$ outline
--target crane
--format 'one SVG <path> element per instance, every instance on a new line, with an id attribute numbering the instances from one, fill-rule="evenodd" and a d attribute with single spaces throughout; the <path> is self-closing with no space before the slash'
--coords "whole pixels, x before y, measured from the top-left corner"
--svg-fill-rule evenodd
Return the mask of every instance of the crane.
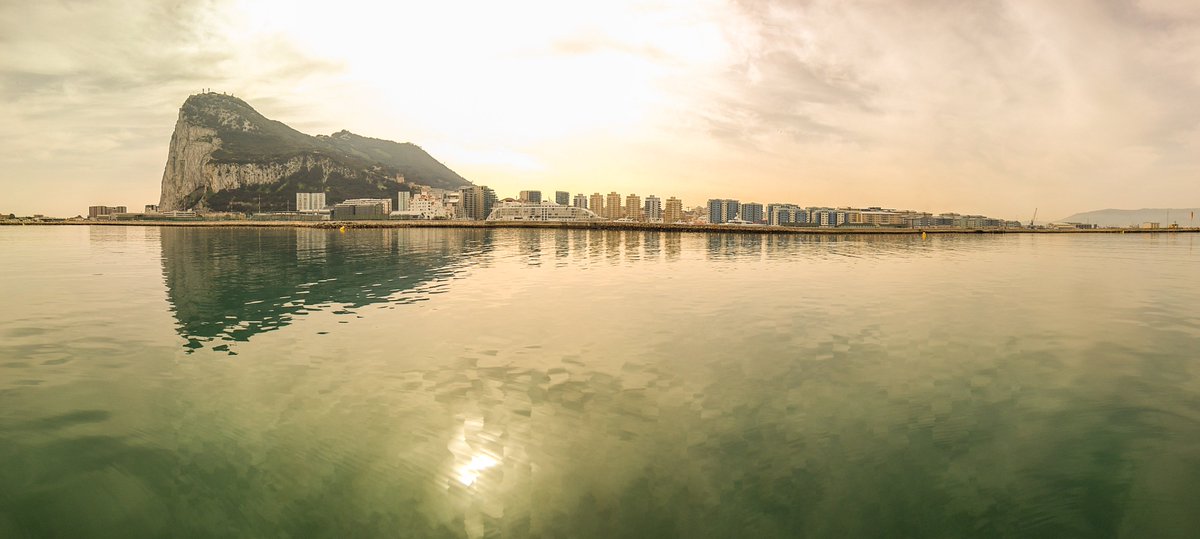
<path id="1" fill-rule="evenodd" d="M 1034 223 L 1036 219 L 1038 208 L 1035 208 L 1035 211 L 1029 225 L 1029 229 L 1034 227 Z"/>

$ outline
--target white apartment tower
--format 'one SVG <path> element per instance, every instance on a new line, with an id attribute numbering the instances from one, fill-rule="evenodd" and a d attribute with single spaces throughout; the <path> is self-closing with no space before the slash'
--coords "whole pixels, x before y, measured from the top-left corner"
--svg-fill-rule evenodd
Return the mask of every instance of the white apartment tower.
<path id="1" fill-rule="evenodd" d="M 662 202 L 660 198 L 654 195 L 648 195 L 644 201 L 643 215 L 645 220 L 651 222 L 661 222 L 663 217 L 662 206 Z"/>
<path id="2" fill-rule="evenodd" d="M 296 211 L 301 212 L 316 212 L 323 209 L 326 204 L 326 197 L 324 192 L 318 193 L 296 193 Z"/>

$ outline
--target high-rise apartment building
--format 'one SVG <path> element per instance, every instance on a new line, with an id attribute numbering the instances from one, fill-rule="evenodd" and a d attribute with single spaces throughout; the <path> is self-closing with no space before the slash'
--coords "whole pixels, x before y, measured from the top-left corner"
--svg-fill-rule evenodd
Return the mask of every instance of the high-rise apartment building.
<path id="1" fill-rule="evenodd" d="M 594 193 L 589 199 L 588 209 L 600 217 L 606 218 L 604 200 L 604 196 L 598 193 Z"/>
<path id="2" fill-rule="evenodd" d="M 540 204 L 542 199 L 540 190 L 528 190 L 524 191 L 520 191 L 519 200 L 522 202 L 529 203 Z"/>
<path id="3" fill-rule="evenodd" d="M 326 202 L 326 195 L 324 192 L 314 193 L 297 192 L 296 195 L 296 211 L 301 212 L 316 212 L 325 208 Z"/>
<path id="4" fill-rule="evenodd" d="M 579 208 L 588 209 L 588 199 L 584 194 L 580 193 L 575 195 L 573 202 L 573 206 Z"/>
<path id="5" fill-rule="evenodd" d="M 462 209 L 462 215 L 465 219 L 476 220 L 486 220 L 495 206 L 496 198 L 495 191 L 486 186 L 469 186 L 463 187 L 460 191 L 461 196 L 460 201 Z"/>
<path id="6" fill-rule="evenodd" d="M 394 211 L 408 211 L 410 208 L 412 197 L 412 193 L 408 191 L 399 191 L 397 194 L 397 203 Z"/>
<path id="7" fill-rule="evenodd" d="M 566 206 L 570 204 L 570 196 L 569 192 L 563 191 L 555 191 L 555 203 L 559 205 Z"/>
<path id="8" fill-rule="evenodd" d="M 683 208 L 681 200 L 674 197 L 670 197 L 665 202 L 665 206 L 663 214 L 663 223 L 677 223 L 683 221 Z"/>
<path id="9" fill-rule="evenodd" d="M 626 198 L 624 217 L 634 221 L 644 221 L 643 211 L 640 197 L 635 194 L 629 194 Z"/>
<path id="10" fill-rule="evenodd" d="M 729 222 L 737 217 L 740 209 L 738 201 L 733 199 L 710 199 L 708 202 L 708 210 L 709 222 L 712 224 L 719 224 Z"/>
<path id="11" fill-rule="evenodd" d="M 739 209 L 740 216 L 742 220 L 752 223 L 762 223 L 764 220 L 764 209 L 762 204 L 750 202 L 751 203 L 746 203 L 740 204 Z"/>
<path id="12" fill-rule="evenodd" d="M 662 222 L 662 208 L 661 199 L 654 195 L 648 195 L 645 200 L 643 206 L 643 216 L 646 221 L 653 222 Z"/>
<path id="13" fill-rule="evenodd" d="M 606 196 L 605 207 L 605 212 L 604 217 L 611 220 L 619 219 L 623 217 L 621 202 L 621 196 L 615 192 L 611 192 Z"/>

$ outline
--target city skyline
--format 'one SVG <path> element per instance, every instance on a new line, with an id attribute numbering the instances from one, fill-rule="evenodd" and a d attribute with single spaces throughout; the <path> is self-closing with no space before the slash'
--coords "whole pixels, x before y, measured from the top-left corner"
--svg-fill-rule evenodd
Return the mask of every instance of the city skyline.
<path id="1" fill-rule="evenodd" d="M 786 200 L 831 207 L 880 205 L 929 212 L 957 211 L 1028 221 L 1035 207 L 1048 220 L 1095 209 L 1190 206 L 1200 199 L 1200 106 L 1194 103 L 1200 57 L 1200 8 L 1190 2 L 969 2 L 950 4 L 755 0 L 740 2 L 613 2 L 581 9 L 549 2 L 455 5 L 353 3 L 332 13 L 318 4 L 228 0 L 178 4 L 146 1 L 13 4 L 0 11 L 0 30 L 7 40 L 0 58 L 1 87 L 0 211 L 68 217 L 96 203 L 139 207 L 156 201 L 172 125 L 185 96 L 208 87 L 245 97 L 266 114 L 309 134 L 350 131 L 420 145 L 470 181 L 507 193 L 538 183 L 580 194 L 602 184 L 624 193 L 670 192 L 693 202 L 716 196 L 758 201 Z M 462 20 L 464 6 L 477 16 Z"/>

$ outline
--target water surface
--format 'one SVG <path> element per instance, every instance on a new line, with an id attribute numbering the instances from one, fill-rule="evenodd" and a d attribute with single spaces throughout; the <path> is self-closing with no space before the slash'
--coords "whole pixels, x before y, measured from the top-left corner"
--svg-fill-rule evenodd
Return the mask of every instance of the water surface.
<path id="1" fill-rule="evenodd" d="M 97 226 L 0 228 L 0 537 L 296 537 L 399 536 L 410 537 L 1198 537 L 1200 528 L 1193 486 L 1200 483 L 1200 250 L 1194 235 L 1029 235 L 906 237 L 818 237 L 563 230 L 424 230 L 207 229 Z"/>

